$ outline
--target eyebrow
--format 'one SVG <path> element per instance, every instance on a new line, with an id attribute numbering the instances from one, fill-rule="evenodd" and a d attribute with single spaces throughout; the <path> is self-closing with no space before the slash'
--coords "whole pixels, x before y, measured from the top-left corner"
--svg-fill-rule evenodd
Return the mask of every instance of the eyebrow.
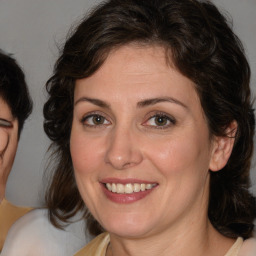
<path id="1" fill-rule="evenodd" d="M 91 98 L 85 97 L 81 97 L 83 98 L 80 98 L 73 104 L 76 105 L 80 102 L 88 102 L 98 106 L 104 108 L 110 109 L 110 105 L 103 101 L 98 99 Z"/>
<path id="2" fill-rule="evenodd" d="M 159 98 L 146 99 L 137 103 L 137 105 L 139 108 L 149 106 L 154 105 L 158 103 L 164 102 L 168 102 L 177 104 L 187 109 L 188 108 L 185 104 L 178 100 L 174 98 L 170 97 L 157 97 Z"/>
<path id="3" fill-rule="evenodd" d="M 137 103 L 137 107 L 140 108 L 141 108 L 154 105 L 158 103 L 165 102 L 174 103 L 179 105 L 187 109 L 188 108 L 185 104 L 178 100 L 171 97 L 157 97 L 159 98 L 146 99 L 141 101 Z M 73 104 L 76 105 L 80 102 L 88 102 L 100 107 L 104 108 L 109 109 L 111 108 L 109 104 L 104 101 L 97 99 L 86 97 L 81 97 Z"/>

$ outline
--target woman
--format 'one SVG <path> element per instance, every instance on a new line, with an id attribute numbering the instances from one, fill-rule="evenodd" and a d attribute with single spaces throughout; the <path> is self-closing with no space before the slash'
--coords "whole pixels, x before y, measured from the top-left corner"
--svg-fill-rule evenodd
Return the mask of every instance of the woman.
<path id="1" fill-rule="evenodd" d="M 25 121 L 32 111 L 32 102 L 29 95 L 23 72 L 14 59 L 0 51 L 0 252 L 1 252 L 7 233 L 12 224 L 20 217 L 32 209 L 23 207 L 18 207 L 13 205 L 5 199 L 5 191 L 7 180 L 13 164 L 17 148 L 19 138 Z"/>
<path id="2" fill-rule="evenodd" d="M 58 220 L 66 221 L 78 211 L 83 210 L 90 233 L 98 236 L 76 255 L 228 255 L 256 255 L 255 241 L 251 239 L 256 212 L 255 199 L 249 192 L 249 171 L 253 145 L 254 121 L 249 85 L 250 79 L 250 69 L 240 41 L 229 26 L 224 17 L 211 2 L 186 0 L 109 0 L 96 8 L 74 31 L 65 44 L 52 76 L 47 84 L 49 98 L 44 108 L 46 134 L 53 142 L 52 147 L 55 166 L 52 181 L 46 198 L 50 212 L 51 221 L 58 226 Z"/>

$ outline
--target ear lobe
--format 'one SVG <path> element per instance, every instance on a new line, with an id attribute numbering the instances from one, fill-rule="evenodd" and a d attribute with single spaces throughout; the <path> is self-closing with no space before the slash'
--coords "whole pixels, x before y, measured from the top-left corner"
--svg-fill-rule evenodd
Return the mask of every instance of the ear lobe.
<path id="1" fill-rule="evenodd" d="M 232 152 L 235 140 L 235 138 L 237 131 L 237 123 L 236 121 L 232 121 L 225 131 L 226 136 L 221 137 L 221 136 L 216 137 L 216 135 L 213 140 L 213 145 L 212 154 L 209 166 L 210 171 L 218 171 L 222 169 L 227 163 Z"/>

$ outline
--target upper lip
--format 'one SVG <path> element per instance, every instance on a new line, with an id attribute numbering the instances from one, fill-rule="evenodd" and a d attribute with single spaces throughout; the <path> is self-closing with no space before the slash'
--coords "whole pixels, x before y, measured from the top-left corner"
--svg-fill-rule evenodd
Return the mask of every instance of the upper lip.
<path id="1" fill-rule="evenodd" d="M 153 181 L 144 180 L 140 179 L 130 178 L 125 179 L 115 178 L 105 178 L 100 181 L 100 182 L 105 184 L 108 183 L 112 183 L 127 184 L 131 183 L 132 184 L 136 183 L 143 184 L 158 184 L 157 182 Z"/>

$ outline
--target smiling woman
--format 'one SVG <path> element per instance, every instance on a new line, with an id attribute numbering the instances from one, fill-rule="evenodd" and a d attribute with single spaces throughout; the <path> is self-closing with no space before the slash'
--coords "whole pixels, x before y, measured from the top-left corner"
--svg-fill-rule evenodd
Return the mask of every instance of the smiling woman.
<path id="1" fill-rule="evenodd" d="M 147 236 L 166 231 L 168 227 L 172 228 L 185 220 L 192 223 L 203 208 L 207 217 L 208 187 L 210 176 L 208 169 L 216 169 L 214 159 L 217 146 L 217 139 L 210 140 L 209 131 L 195 87 L 191 81 L 180 73 L 166 65 L 165 58 L 165 53 L 162 47 L 128 45 L 122 47 L 110 54 L 100 69 L 91 76 L 76 82 L 74 94 L 74 101 L 79 103 L 75 105 L 70 141 L 70 148 L 77 185 L 84 201 L 91 213 L 105 229 L 114 233 L 128 237 Z M 100 99 L 107 108 L 98 105 L 91 102 L 78 100 L 85 97 Z M 228 152 L 224 164 L 231 150 L 227 148 Z M 166 100 L 165 95 L 174 100 Z"/>
<path id="2" fill-rule="evenodd" d="M 58 219 L 66 221 L 78 211 L 82 209 L 90 232 L 97 237 L 76 255 L 173 255 L 193 255 L 228 256 L 256 254 L 255 241 L 251 239 L 256 212 L 255 199 L 249 192 L 249 172 L 253 143 L 254 119 L 249 90 L 250 70 L 240 41 L 232 31 L 224 17 L 213 4 L 206 1 L 176 0 L 110 0 L 96 8 L 74 31 L 66 43 L 55 67 L 54 74 L 47 83 L 49 98 L 44 107 L 45 130 L 52 142 L 53 158 L 56 162 L 51 183 L 46 197 L 52 222 L 58 226 Z"/>

